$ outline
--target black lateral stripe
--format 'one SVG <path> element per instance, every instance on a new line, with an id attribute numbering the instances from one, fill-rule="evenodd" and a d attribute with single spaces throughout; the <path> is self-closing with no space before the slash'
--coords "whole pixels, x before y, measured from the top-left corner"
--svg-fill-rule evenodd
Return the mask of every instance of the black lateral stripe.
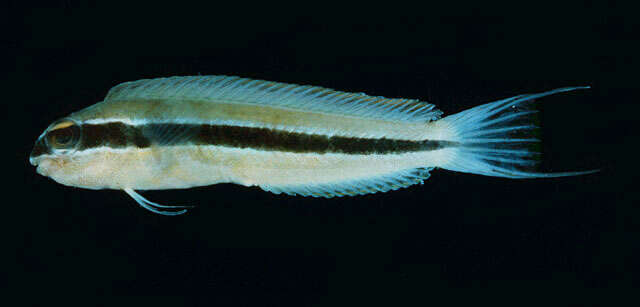
<path id="1" fill-rule="evenodd" d="M 138 126 L 133 126 L 118 122 L 112 122 L 114 123 L 96 124 L 83 124 L 81 128 L 81 137 L 79 149 L 87 149 L 99 147 L 122 148 L 132 146 L 140 148 L 150 147 L 151 143 L 150 140 L 144 136 Z"/>
<path id="2" fill-rule="evenodd" d="M 362 138 L 338 136 L 331 136 L 274 130 L 266 128 L 219 125 L 179 124 L 150 124 L 134 126 L 116 122 L 97 125 L 82 125 L 82 136 L 81 149 L 105 146 L 115 148 L 134 146 L 140 148 L 145 148 L 154 145 L 166 146 L 183 145 L 217 145 L 238 148 L 248 148 L 271 151 L 280 151 L 302 153 L 386 154 L 434 150 L 456 145 L 455 142 L 432 140 L 413 141 L 382 138 Z"/>

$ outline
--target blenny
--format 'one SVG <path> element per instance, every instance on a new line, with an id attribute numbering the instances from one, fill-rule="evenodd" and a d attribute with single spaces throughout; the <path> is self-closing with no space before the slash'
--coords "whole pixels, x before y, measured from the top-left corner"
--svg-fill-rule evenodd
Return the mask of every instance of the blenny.
<path id="1" fill-rule="evenodd" d="M 393 190 L 424 182 L 434 168 L 492 176 L 514 178 L 534 178 L 579 175 L 593 171 L 542 173 L 534 171 L 539 153 L 536 142 L 531 101 L 552 94 L 587 88 L 587 86 L 560 88 L 541 93 L 520 95 L 485 104 L 443 118 L 434 105 L 414 99 L 390 98 L 338 91 L 316 86 L 306 86 L 227 76 L 187 76 L 150 79 L 123 83 L 112 88 L 103 101 L 54 122 L 39 137 L 30 156 L 30 163 L 37 166 L 37 172 L 65 185 L 91 189 L 116 189 L 125 191 L 141 206 L 155 213 L 173 215 L 184 213 L 189 206 L 165 206 L 146 199 L 135 190 L 177 189 L 231 182 L 246 186 L 257 186 L 272 193 L 320 197 L 348 196 Z"/>

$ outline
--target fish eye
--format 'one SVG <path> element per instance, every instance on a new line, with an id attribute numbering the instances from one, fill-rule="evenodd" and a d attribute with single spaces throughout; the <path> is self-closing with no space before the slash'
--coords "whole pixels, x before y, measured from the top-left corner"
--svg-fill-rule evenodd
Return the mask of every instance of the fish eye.
<path id="1" fill-rule="evenodd" d="M 64 119 L 51 125 L 46 134 L 46 141 L 48 146 L 53 149 L 69 149 L 74 147 L 78 142 L 80 138 L 80 127 L 74 122 L 70 120 Z"/>

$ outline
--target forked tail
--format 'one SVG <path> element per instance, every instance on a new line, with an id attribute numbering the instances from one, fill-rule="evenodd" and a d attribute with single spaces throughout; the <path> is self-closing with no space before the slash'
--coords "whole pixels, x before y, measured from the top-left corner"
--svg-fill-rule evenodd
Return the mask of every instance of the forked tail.
<path id="1" fill-rule="evenodd" d="M 561 88 L 535 94 L 525 94 L 485 104 L 444 118 L 438 121 L 438 126 L 446 132 L 447 140 L 458 142 L 458 146 L 450 149 L 450 155 L 441 167 L 449 170 L 500 177 L 517 178 L 533 178 L 571 176 L 592 173 L 598 170 L 571 172 L 544 173 L 536 172 L 535 167 L 539 159 L 540 151 L 539 141 L 535 136 L 535 131 L 538 127 L 534 123 L 534 115 L 537 111 L 528 107 L 532 100 L 557 93 L 590 88 L 587 86 Z"/>

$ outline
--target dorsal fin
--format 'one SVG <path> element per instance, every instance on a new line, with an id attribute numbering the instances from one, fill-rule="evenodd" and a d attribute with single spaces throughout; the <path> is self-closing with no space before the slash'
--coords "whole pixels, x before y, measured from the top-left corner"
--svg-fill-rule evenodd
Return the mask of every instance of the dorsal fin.
<path id="1" fill-rule="evenodd" d="M 378 96 L 369 96 L 363 93 L 353 93 L 343 92 L 316 86 L 305 86 L 228 76 L 185 76 L 164 78 L 146 79 L 119 84 L 111 89 L 106 96 L 105 101 L 118 101 L 134 99 L 171 99 L 213 101 L 223 101 L 227 103 L 252 104 L 260 104 L 291 109 L 394 121 L 417 122 L 427 122 L 439 119 L 442 112 L 436 109 L 434 105 L 417 100 L 399 98 L 395 99 Z"/>

